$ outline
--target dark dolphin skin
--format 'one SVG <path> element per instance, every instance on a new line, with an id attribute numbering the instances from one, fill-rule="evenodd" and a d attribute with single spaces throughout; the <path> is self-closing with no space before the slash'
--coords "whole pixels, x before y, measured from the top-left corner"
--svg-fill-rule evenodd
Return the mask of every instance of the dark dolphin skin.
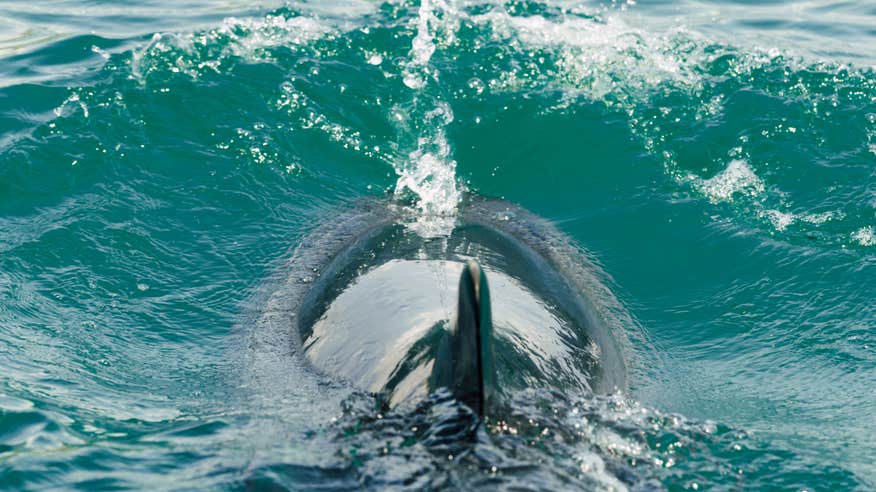
<path id="1" fill-rule="evenodd" d="M 291 301 L 297 353 L 322 375 L 349 383 L 355 388 L 381 395 L 391 407 L 415 401 L 443 387 L 480 414 L 488 413 L 510 392 L 534 386 L 549 386 L 563 391 L 610 392 L 626 389 L 627 371 L 622 307 L 603 283 L 596 263 L 549 222 L 511 203 L 469 195 L 461 208 L 456 227 L 449 236 L 425 239 L 406 227 L 404 209 L 385 200 L 365 200 L 312 231 L 297 247 L 291 261 L 298 282 L 304 284 Z"/>

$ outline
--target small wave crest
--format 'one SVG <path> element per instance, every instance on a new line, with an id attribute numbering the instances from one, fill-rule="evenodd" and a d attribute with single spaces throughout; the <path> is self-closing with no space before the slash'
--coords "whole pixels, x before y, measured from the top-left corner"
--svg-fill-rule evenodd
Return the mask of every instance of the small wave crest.
<path id="1" fill-rule="evenodd" d="M 224 63 L 234 59 L 250 62 L 267 62 L 273 60 L 273 51 L 279 48 L 289 49 L 307 45 L 332 33 L 333 29 L 328 25 L 312 18 L 292 15 L 284 11 L 258 18 L 227 18 L 220 27 L 201 32 L 184 34 L 168 33 L 156 33 L 145 46 L 133 52 L 131 63 L 131 71 L 134 78 L 143 83 L 154 73 L 184 73 L 197 79 L 206 71 L 218 72 Z"/>

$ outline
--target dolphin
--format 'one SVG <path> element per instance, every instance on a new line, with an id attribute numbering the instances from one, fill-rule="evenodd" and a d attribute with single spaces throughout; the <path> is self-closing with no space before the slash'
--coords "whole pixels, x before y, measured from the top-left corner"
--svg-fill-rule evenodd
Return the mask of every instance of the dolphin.
<path id="1" fill-rule="evenodd" d="M 380 396 L 390 407 L 416 402 L 436 390 L 445 389 L 479 415 L 489 414 L 512 392 L 539 385 L 564 391 L 609 392 L 626 390 L 627 364 L 625 358 L 624 311 L 604 283 L 605 278 L 592 258 L 547 220 L 505 201 L 469 195 L 461 208 L 455 228 L 449 235 L 435 238 L 422 237 L 406 225 L 404 207 L 378 200 L 358 203 L 353 213 L 335 215 L 337 223 L 319 226 L 298 245 L 292 260 L 297 272 L 313 272 L 301 281 L 307 285 L 294 307 L 293 329 L 298 354 L 319 373 Z"/>

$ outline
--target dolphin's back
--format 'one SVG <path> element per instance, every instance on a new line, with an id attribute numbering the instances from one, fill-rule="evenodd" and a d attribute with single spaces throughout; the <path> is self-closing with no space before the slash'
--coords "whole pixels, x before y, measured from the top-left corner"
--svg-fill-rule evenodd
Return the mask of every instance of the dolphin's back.
<path id="1" fill-rule="evenodd" d="M 424 239 L 397 224 L 389 223 L 340 254 L 321 278 L 322 282 L 301 307 L 298 318 L 302 352 L 316 369 L 323 373 L 346 380 L 363 390 L 384 395 L 391 406 L 423 397 L 430 391 L 444 386 L 480 413 L 491 396 L 547 383 L 568 390 L 590 391 L 599 374 L 600 350 L 588 334 L 590 321 L 568 310 L 569 300 L 577 295 L 539 254 L 510 235 L 484 224 L 461 224 L 450 237 L 434 240 Z"/>

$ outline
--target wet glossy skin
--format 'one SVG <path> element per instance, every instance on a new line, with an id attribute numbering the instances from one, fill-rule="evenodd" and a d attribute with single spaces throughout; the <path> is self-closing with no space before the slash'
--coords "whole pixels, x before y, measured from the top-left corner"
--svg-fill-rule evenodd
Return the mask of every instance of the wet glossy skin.
<path id="1" fill-rule="evenodd" d="M 574 301 L 577 294 L 558 279 L 559 275 L 524 244 L 483 225 L 460 226 L 448 239 L 425 240 L 399 226 L 390 225 L 363 244 L 351 255 L 342 255 L 348 263 L 335 282 L 323 286 L 324 293 L 306 307 L 300 322 L 303 350 L 311 364 L 321 372 L 351 382 L 355 387 L 375 393 L 383 392 L 391 405 L 414 400 L 434 389 L 429 382 L 441 338 L 455 316 L 459 275 L 465 260 L 477 258 L 486 273 L 490 287 L 494 330 L 495 361 L 499 394 L 530 386 L 547 384 L 566 389 L 589 391 L 599 370 L 600 348 L 587 334 L 587 319 L 572 314 L 560 306 Z"/>

